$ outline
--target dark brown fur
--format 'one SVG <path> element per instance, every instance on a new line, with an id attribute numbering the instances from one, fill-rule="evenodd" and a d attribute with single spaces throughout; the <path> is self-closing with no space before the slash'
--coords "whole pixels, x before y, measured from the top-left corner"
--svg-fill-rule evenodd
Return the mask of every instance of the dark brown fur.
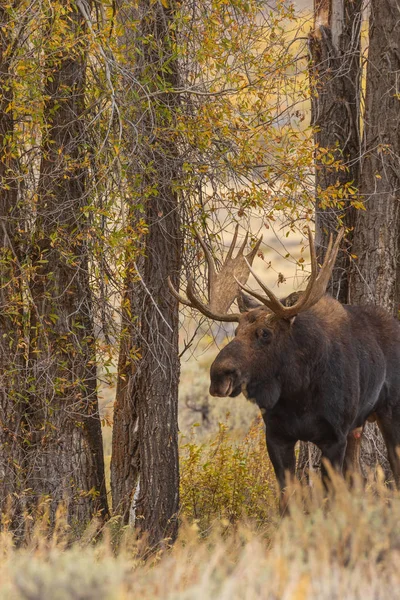
<path id="1" fill-rule="evenodd" d="M 345 306 L 326 295 L 314 306 L 290 320 L 278 318 L 265 307 L 259 306 L 243 314 L 237 328 L 235 337 L 218 355 L 211 367 L 211 380 L 210 393 L 215 396 L 237 396 L 242 391 L 260 407 L 266 426 L 267 447 L 280 487 L 285 487 L 285 472 L 295 473 L 295 443 L 299 440 L 314 442 L 321 450 L 323 457 L 339 470 L 345 469 L 358 458 L 358 450 L 353 440 L 368 418 L 375 414 L 386 443 L 390 462 L 396 482 L 400 484 L 400 462 L 395 449 L 400 443 L 400 323 L 378 307 Z M 345 461 L 346 447 L 349 455 Z"/>

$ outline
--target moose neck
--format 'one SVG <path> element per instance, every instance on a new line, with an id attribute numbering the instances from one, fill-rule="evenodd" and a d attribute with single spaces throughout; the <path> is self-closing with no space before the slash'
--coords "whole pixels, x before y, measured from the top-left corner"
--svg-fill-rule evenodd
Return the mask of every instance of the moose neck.
<path id="1" fill-rule="evenodd" d="M 265 380 L 250 390 L 255 401 L 261 409 L 271 409 L 282 399 L 289 402 L 298 402 L 312 391 L 310 387 L 312 379 L 312 374 L 317 370 L 322 373 L 329 368 L 329 361 L 332 350 L 332 334 L 346 328 L 347 314 L 343 306 L 338 302 L 329 296 L 325 296 L 312 308 L 298 315 L 292 324 L 289 335 L 285 338 L 277 358 L 276 370 L 273 377 Z"/>

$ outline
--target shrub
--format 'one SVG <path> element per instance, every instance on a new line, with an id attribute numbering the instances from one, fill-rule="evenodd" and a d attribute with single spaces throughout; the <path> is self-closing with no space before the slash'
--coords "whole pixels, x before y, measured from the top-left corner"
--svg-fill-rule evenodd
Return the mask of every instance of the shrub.
<path id="1" fill-rule="evenodd" d="M 235 441 L 226 424 L 220 424 L 218 433 L 208 442 L 198 443 L 194 429 L 189 441 L 183 443 L 181 447 L 181 495 L 182 515 L 189 521 L 196 520 L 202 532 L 207 530 L 216 519 L 233 523 L 242 518 L 249 518 L 265 523 L 276 510 L 276 485 L 272 467 L 266 451 L 264 430 L 261 418 L 257 418 L 242 441 Z"/>

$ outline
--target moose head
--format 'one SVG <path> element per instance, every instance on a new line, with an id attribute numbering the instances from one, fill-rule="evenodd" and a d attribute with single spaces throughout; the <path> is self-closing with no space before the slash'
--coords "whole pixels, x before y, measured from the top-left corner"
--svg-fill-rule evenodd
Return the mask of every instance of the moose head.
<path id="1" fill-rule="evenodd" d="M 232 258 L 237 239 L 238 227 L 226 258 L 220 270 L 218 271 L 207 246 L 202 238 L 195 232 L 205 253 L 208 266 L 208 288 L 209 301 L 206 305 L 195 295 L 192 277 L 187 281 L 187 298 L 182 297 L 173 287 L 169 280 L 169 286 L 174 296 L 182 303 L 198 310 L 207 317 L 217 321 L 234 322 L 238 323 L 235 333 L 235 338 L 223 348 L 212 364 L 210 372 L 210 395 L 222 397 L 235 397 L 242 393 L 248 398 L 256 401 L 261 408 L 271 408 L 278 399 L 281 392 L 280 374 L 285 362 L 285 369 L 289 368 L 292 330 L 296 316 L 317 304 L 325 294 L 343 235 L 343 229 L 338 235 L 334 244 L 331 237 L 321 269 L 318 268 L 313 236 L 308 228 L 311 259 L 311 274 L 305 291 L 294 294 L 295 302 L 281 301 L 259 278 L 251 267 L 261 242 L 261 237 L 257 242 L 252 251 L 245 257 L 244 252 L 247 241 L 247 235 L 236 257 Z M 260 294 L 245 286 L 251 273 L 265 294 Z M 228 309 L 237 298 L 241 313 L 229 313 Z M 242 291 L 250 295 L 245 297 Z"/>

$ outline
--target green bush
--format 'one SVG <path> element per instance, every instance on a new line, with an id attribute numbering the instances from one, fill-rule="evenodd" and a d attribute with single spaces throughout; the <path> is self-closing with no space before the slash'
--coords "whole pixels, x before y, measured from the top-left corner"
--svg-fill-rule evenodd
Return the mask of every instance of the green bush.
<path id="1" fill-rule="evenodd" d="M 215 520 L 225 520 L 229 523 L 234 523 L 240 519 L 247 518 L 265 523 L 276 510 L 276 486 L 274 474 L 266 450 L 264 429 L 260 417 L 254 422 L 245 438 L 240 441 L 235 441 L 225 424 L 220 424 L 218 433 L 209 441 L 198 443 L 194 429 L 189 441 L 184 441 L 181 447 L 181 497 L 182 515 L 189 521 L 195 520 L 202 531 L 206 531 Z"/>

